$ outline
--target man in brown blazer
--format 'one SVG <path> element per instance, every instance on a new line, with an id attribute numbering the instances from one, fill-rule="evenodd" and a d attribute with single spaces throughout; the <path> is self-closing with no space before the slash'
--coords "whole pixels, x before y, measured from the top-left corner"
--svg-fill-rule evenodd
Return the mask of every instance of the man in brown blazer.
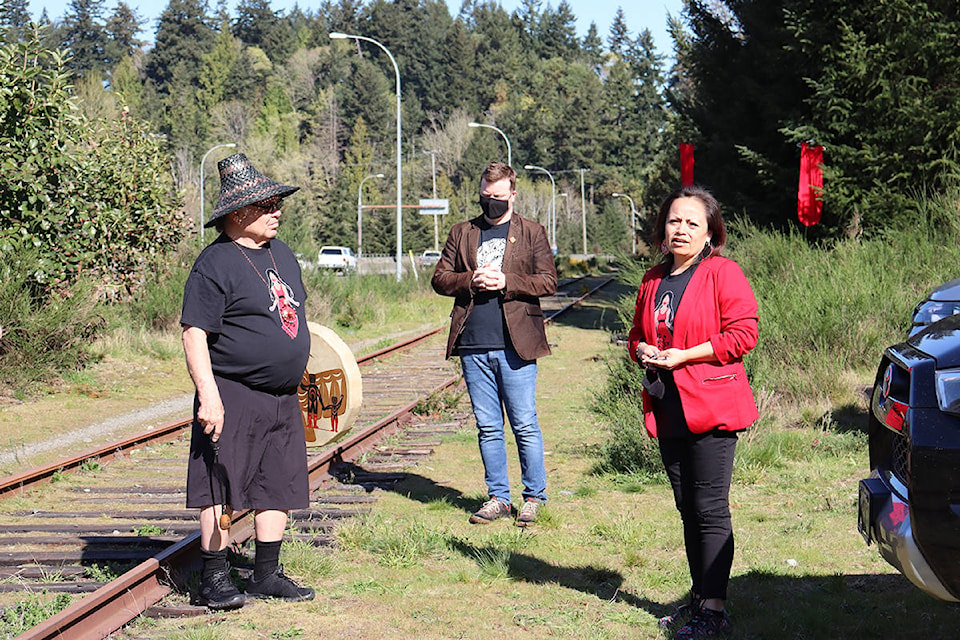
<path id="1" fill-rule="evenodd" d="M 469 520 L 474 524 L 485 524 L 512 513 L 504 430 L 504 408 L 517 441 L 524 501 L 515 523 L 521 527 L 536 521 L 540 505 L 547 500 L 543 439 L 537 417 L 535 398 L 538 357 L 549 355 L 539 298 L 556 292 L 557 276 L 552 252 L 543 226 L 515 213 L 516 173 L 507 163 L 491 162 L 482 173 L 480 184 L 481 216 L 455 225 L 451 230 L 432 278 L 432 286 L 438 294 L 455 297 L 446 356 L 459 355 L 478 430 L 478 438 L 489 498 Z"/>

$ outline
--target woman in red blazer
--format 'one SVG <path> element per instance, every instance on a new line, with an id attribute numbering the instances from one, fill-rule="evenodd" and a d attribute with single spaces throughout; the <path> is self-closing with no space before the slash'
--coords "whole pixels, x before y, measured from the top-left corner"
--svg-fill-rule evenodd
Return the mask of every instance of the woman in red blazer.
<path id="1" fill-rule="evenodd" d="M 692 582 L 690 603 L 659 622 L 666 629 L 685 619 L 686 623 L 675 632 L 676 640 L 711 638 L 728 633 L 732 625 L 724 608 L 734 546 L 728 499 L 738 432 L 750 426 L 759 416 L 741 358 L 756 345 L 758 337 L 757 301 L 738 264 L 720 255 L 727 237 L 718 202 L 706 189 L 690 185 L 672 193 L 663 201 L 655 224 L 654 239 L 664 252 L 664 260 L 645 274 L 639 289 L 629 344 L 630 356 L 646 369 L 643 395 L 644 424 L 651 437 L 656 437 L 683 524 L 685 547 Z"/>

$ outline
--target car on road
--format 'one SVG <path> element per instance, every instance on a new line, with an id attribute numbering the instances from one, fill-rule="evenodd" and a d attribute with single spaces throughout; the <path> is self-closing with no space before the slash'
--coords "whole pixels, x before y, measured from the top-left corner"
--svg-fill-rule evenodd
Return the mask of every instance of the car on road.
<path id="1" fill-rule="evenodd" d="M 354 271 L 357 269 L 357 258 L 350 248 L 341 246 L 324 246 L 319 250 L 316 268 L 334 269 L 341 272 Z"/>
<path id="2" fill-rule="evenodd" d="M 960 426 L 960 318 L 956 292 L 960 294 L 960 279 L 939 287 L 916 307 L 910 336 L 905 342 L 887 347 L 880 362 L 871 395 L 868 417 L 870 476 L 859 482 L 858 527 L 867 545 L 876 542 L 881 556 L 924 592 L 944 601 L 960 602 Z"/>
<path id="3" fill-rule="evenodd" d="M 424 250 L 418 259 L 418 265 L 422 267 L 431 266 L 436 265 L 439 261 L 442 253 L 438 250 Z"/>

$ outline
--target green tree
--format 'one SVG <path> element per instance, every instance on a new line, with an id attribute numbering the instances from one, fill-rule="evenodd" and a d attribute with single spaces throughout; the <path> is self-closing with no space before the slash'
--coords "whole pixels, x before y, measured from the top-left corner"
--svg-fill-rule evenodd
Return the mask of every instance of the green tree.
<path id="1" fill-rule="evenodd" d="M 812 139 L 825 145 L 824 226 L 838 230 L 871 232 L 894 225 L 914 225 L 918 213 L 912 203 L 917 194 L 935 192 L 956 180 L 960 171 L 960 18 L 957 2 L 942 0 L 919 2 L 896 0 L 879 4 L 830 2 L 801 4 L 788 14 L 788 23 L 799 51 L 819 63 L 808 81 L 814 92 L 807 96 L 805 117 L 791 120 L 783 130 L 790 142 Z"/>
<path id="2" fill-rule="evenodd" d="M 107 40 L 104 50 L 106 64 L 112 67 L 119 63 L 122 58 L 131 56 L 142 49 L 146 42 L 137 37 L 144 23 L 143 19 L 125 2 L 119 1 L 104 26 Z"/>
<path id="3" fill-rule="evenodd" d="M 684 11 L 693 36 L 678 49 L 678 61 L 688 81 L 670 92 L 671 101 L 681 117 L 682 141 L 695 144 L 695 180 L 712 188 L 723 203 L 734 210 L 743 211 L 762 224 L 783 224 L 795 218 L 798 154 L 796 146 L 788 142 L 780 130 L 789 123 L 806 122 L 810 108 L 804 102 L 811 96 L 807 78 L 816 77 L 814 59 L 797 51 L 797 41 L 785 23 L 785 8 L 811 0 L 790 0 L 711 3 L 689 0 Z M 837 16 L 818 5 L 821 21 L 835 21 Z"/>
<path id="4" fill-rule="evenodd" d="M 0 254 L 11 256 L 33 248 L 39 256 L 34 279 L 44 287 L 73 282 L 81 274 L 99 279 L 105 287 L 121 293 L 130 290 L 154 265 L 153 261 L 181 239 L 181 209 L 173 191 L 167 161 L 159 141 L 147 134 L 148 128 L 123 110 L 102 121 L 88 122 L 71 94 L 66 52 L 44 49 L 40 32 L 34 31 L 21 42 L 0 46 L 0 74 L 9 90 L 0 92 Z"/>
<path id="5" fill-rule="evenodd" d="M 71 51 L 72 55 L 69 65 L 78 77 L 91 74 L 96 77 L 102 74 L 107 64 L 107 34 L 103 24 L 104 0 L 70 0 L 69 4 L 61 25 L 61 46 Z"/>
<path id="6" fill-rule="evenodd" d="M 27 0 L 0 0 L 0 43 L 7 41 L 15 41 L 19 39 L 21 34 L 27 27 L 31 21 Z"/>
<path id="7" fill-rule="evenodd" d="M 216 35 L 207 15 L 207 0 L 172 0 L 160 15 L 155 40 L 155 45 L 148 55 L 146 63 L 146 74 L 148 79 L 162 96 L 168 93 L 175 75 L 179 75 L 189 86 L 195 86 L 195 81 L 201 67 L 202 58 L 213 46 Z"/>

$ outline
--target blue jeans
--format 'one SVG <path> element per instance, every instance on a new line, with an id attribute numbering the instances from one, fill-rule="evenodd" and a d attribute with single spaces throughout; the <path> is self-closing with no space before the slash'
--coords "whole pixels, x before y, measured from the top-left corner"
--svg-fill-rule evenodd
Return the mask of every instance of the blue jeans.
<path id="1" fill-rule="evenodd" d="M 542 502 L 546 502 L 546 477 L 543 440 L 537 417 L 535 400 L 537 363 L 521 359 L 511 347 L 506 349 L 477 352 L 466 351 L 461 354 L 462 369 L 478 428 L 478 440 L 489 495 L 510 504 L 510 487 L 504 431 L 504 407 L 516 440 L 519 456 L 524 499 L 532 498 Z"/>

